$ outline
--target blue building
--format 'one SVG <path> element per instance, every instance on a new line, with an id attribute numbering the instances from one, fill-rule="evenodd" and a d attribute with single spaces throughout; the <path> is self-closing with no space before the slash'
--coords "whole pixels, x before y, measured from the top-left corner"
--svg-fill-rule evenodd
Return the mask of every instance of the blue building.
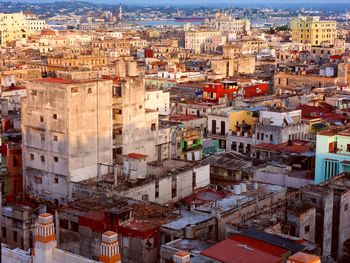
<path id="1" fill-rule="evenodd" d="M 316 149 L 316 158 L 315 181 L 315 185 L 326 181 L 338 174 L 345 172 L 350 172 L 350 127 L 333 129 L 321 132 L 317 134 Z"/>

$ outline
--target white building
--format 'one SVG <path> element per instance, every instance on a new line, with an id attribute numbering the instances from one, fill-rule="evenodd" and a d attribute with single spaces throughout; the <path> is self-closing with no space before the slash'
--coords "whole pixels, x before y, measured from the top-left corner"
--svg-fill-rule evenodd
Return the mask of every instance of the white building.
<path id="1" fill-rule="evenodd" d="M 186 31 L 185 34 L 185 48 L 192 51 L 196 53 L 200 53 L 204 51 L 205 49 L 205 43 L 208 42 L 216 42 L 218 46 L 219 45 L 221 44 L 225 44 L 225 40 L 226 38 L 222 36 L 221 32 L 216 30 L 199 30 L 195 31 Z"/>
<path id="2" fill-rule="evenodd" d="M 117 191 L 119 195 L 139 200 L 154 202 L 161 204 L 164 204 L 182 199 L 192 194 L 194 190 L 204 187 L 210 184 L 210 166 L 203 164 L 194 165 L 186 161 L 170 160 L 166 160 L 161 164 L 157 163 L 153 163 L 146 165 L 145 156 L 130 154 L 127 158 L 127 163 L 124 163 L 124 174 L 126 170 L 129 177 L 133 180 L 141 179 L 143 176 L 144 183 L 126 190 Z M 157 177 L 155 178 L 150 178 L 149 174 Z M 125 169 L 125 165 L 127 165 L 128 169 Z"/>
<path id="3" fill-rule="evenodd" d="M 245 34 L 249 34 L 250 30 L 250 23 L 248 19 L 239 19 L 235 18 L 223 13 L 216 13 L 215 18 L 208 20 L 207 24 L 215 29 L 225 33 L 233 34 L 236 36 L 240 36 Z"/>
<path id="4" fill-rule="evenodd" d="M 169 115 L 170 113 L 170 93 L 168 92 L 164 92 L 163 90 L 153 89 L 149 89 L 147 90 L 146 91 L 145 104 L 145 108 L 148 109 L 157 110 L 160 116 L 161 115 Z"/>

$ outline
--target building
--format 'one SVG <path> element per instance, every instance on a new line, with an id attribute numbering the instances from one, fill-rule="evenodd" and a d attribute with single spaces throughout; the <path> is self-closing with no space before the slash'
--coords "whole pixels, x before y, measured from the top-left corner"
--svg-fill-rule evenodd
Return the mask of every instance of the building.
<path id="1" fill-rule="evenodd" d="M 23 170 L 26 192 L 30 195 L 51 201 L 57 204 L 66 204 L 71 198 L 70 183 L 79 181 L 98 176 L 103 170 L 100 164 L 112 164 L 112 80 L 97 79 L 95 72 L 73 72 L 69 73 L 61 72 L 61 78 L 52 78 L 38 79 L 27 83 L 27 97 L 22 100 L 23 161 Z M 95 78 L 91 79 L 93 75 L 95 73 Z"/>
<path id="2" fill-rule="evenodd" d="M 76 199 L 82 199 L 97 195 L 108 193 L 112 194 L 116 194 L 142 201 L 148 201 L 161 204 L 172 203 L 176 202 L 192 194 L 195 190 L 209 185 L 210 181 L 210 167 L 206 164 L 198 164 L 193 162 L 178 160 L 164 160 L 162 163 L 158 162 L 151 162 L 147 163 L 145 155 L 133 153 L 124 156 L 124 163 L 123 167 L 115 167 L 115 171 L 106 176 L 99 178 L 91 179 L 87 181 L 74 183 L 72 190 Z M 95 187 L 91 188 L 92 184 Z"/>
<path id="3" fill-rule="evenodd" d="M 207 42 L 215 42 L 217 46 L 219 45 L 223 45 L 225 42 L 225 37 L 222 37 L 222 35 L 221 31 L 215 30 L 199 30 L 195 31 L 186 31 L 185 34 L 185 48 L 194 52 L 195 53 L 202 53 L 205 49 L 204 47 Z"/>
<path id="4" fill-rule="evenodd" d="M 2 206 L 1 223 L 2 243 L 6 244 L 8 248 L 12 249 L 17 248 L 22 249 L 28 251 L 34 248 L 35 235 L 35 231 L 38 212 L 43 208 L 37 205 L 37 204 L 29 202 L 17 202 L 13 203 L 9 203 Z"/>
<path id="5" fill-rule="evenodd" d="M 157 261 L 159 245 L 159 229 L 161 224 L 178 217 L 171 213 L 171 208 L 145 202 L 140 202 L 130 199 L 113 196 L 111 198 L 101 195 L 74 202 L 69 207 L 58 209 L 57 214 L 58 238 L 58 247 L 69 252 L 89 258 L 89 259 L 98 260 L 100 256 L 100 250 L 101 236 L 105 231 L 110 230 L 118 232 L 118 240 L 120 244 L 120 252 L 123 262 L 139 262 L 152 263 Z"/>
<path id="6" fill-rule="evenodd" d="M 248 38 L 246 39 L 242 39 L 233 41 L 223 47 L 223 56 L 226 58 L 234 58 L 234 57 L 242 54 L 245 55 L 255 55 L 260 53 L 268 49 L 268 43 L 267 41 L 263 39 L 253 38 Z"/>
<path id="7" fill-rule="evenodd" d="M 286 193 L 286 188 L 280 186 L 261 184 L 255 184 L 249 182 L 245 183 L 232 185 L 234 189 L 233 193 L 229 195 L 225 195 L 208 194 L 204 203 L 200 202 L 197 203 L 196 194 L 189 211 L 185 210 L 181 210 L 181 217 L 169 223 L 162 225 L 161 230 L 161 239 L 163 244 L 179 238 L 219 241 L 224 240 L 228 234 L 227 229 L 228 224 L 239 225 L 243 219 L 246 220 L 264 211 L 270 211 L 273 207 L 277 207 L 280 201 L 285 199 Z M 231 188 L 228 182 L 225 189 Z"/>
<path id="8" fill-rule="evenodd" d="M 350 186 L 349 173 L 344 173 L 330 179 L 329 181 L 316 185 L 310 185 L 302 188 L 300 193 L 302 202 L 316 208 L 315 235 L 315 241 L 320 249 L 320 255 L 325 256 L 329 256 L 335 260 L 337 259 L 344 263 L 343 258 L 347 256 L 347 245 L 350 239 L 349 223 L 350 219 L 349 207 L 350 201 Z M 312 231 L 310 224 L 310 231 Z"/>
<path id="9" fill-rule="evenodd" d="M 21 12 L 19 13 L 0 13 L 0 45 L 5 46 L 11 42 L 11 41 L 27 39 L 28 35 L 28 32 L 33 31 L 39 31 L 46 27 L 46 21 L 38 19 L 33 17 L 29 17 Z"/>
<path id="10" fill-rule="evenodd" d="M 256 142 L 256 144 L 265 143 L 276 144 L 285 143 L 291 140 L 304 139 L 307 132 L 307 126 L 301 122 L 301 110 L 261 110 L 259 117 L 259 122 L 255 126 L 255 130 L 254 134 Z"/>
<path id="11" fill-rule="evenodd" d="M 315 184 L 319 184 L 328 180 L 335 176 L 344 172 L 350 172 L 350 131 L 347 126 L 346 128 L 335 128 L 319 132 L 316 139 L 316 159 Z"/>
<path id="12" fill-rule="evenodd" d="M 324 43 L 327 43 L 331 45 L 334 45 L 337 34 L 337 25 L 336 21 L 324 20 L 320 20 L 320 17 L 315 16 L 313 17 L 300 17 L 294 18 L 291 22 L 292 40 L 299 43 L 311 43 L 312 46 L 319 46 Z"/>
<path id="13" fill-rule="evenodd" d="M 131 62 L 126 65 L 122 60 L 118 65 L 120 68 L 116 74 L 118 77 L 113 80 L 112 104 L 113 118 L 113 159 L 115 164 L 119 164 L 123 163 L 123 156 L 132 153 L 137 153 L 147 155 L 147 161 L 165 160 L 169 158 L 170 154 L 169 146 L 170 144 L 170 128 L 159 126 L 159 114 L 167 115 L 170 110 L 169 94 L 162 91 L 147 91 L 145 85 L 145 78 L 139 75 L 136 62 Z"/>
<path id="14" fill-rule="evenodd" d="M 12 250 L 2 245 L 2 251 L 1 258 L 2 262 L 17 263 L 66 263 L 70 262 L 91 263 L 106 262 L 113 263 L 121 263 L 121 256 L 119 250 L 118 236 L 117 233 L 111 231 L 107 231 L 103 233 L 99 247 L 100 255 L 98 261 L 95 261 L 57 248 L 57 238 L 52 214 L 47 213 L 41 213 L 38 218 L 38 224 L 35 236 L 35 249 L 32 255 L 25 251 L 17 249 Z"/>
<path id="15" fill-rule="evenodd" d="M 215 18 L 212 18 L 207 21 L 208 26 L 227 34 L 232 38 L 235 38 L 240 36 L 245 35 L 250 33 L 250 21 L 247 19 L 238 19 L 223 13 L 216 13 Z"/>

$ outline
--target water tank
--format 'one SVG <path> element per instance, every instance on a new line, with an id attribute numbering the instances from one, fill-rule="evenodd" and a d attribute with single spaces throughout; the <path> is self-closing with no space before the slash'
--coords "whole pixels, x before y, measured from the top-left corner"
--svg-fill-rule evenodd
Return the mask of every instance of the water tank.
<path id="1" fill-rule="evenodd" d="M 188 225 L 187 227 L 186 225 L 185 234 L 185 235 L 187 239 L 195 239 L 196 235 L 196 232 L 195 225 Z"/>
<path id="2" fill-rule="evenodd" d="M 128 68 L 127 66 L 128 72 L 128 76 L 131 77 L 137 77 L 139 75 L 138 72 L 137 66 L 137 62 L 133 61 L 129 61 L 131 62 L 128 62 Z"/>
<path id="3" fill-rule="evenodd" d="M 245 193 L 247 191 L 247 187 L 245 183 L 240 183 L 241 191 L 243 193 Z"/>
<path id="4" fill-rule="evenodd" d="M 125 66 L 125 62 L 121 60 L 122 61 L 117 61 L 115 65 L 116 74 L 115 75 L 123 78 L 124 76 L 125 78 L 125 73 L 126 71 Z"/>
<path id="5" fill-rule="evenodd" d="M 234 185 L 233 192 L 233 193 L 237 195 L 241 194 L 241 186 L 239 185 Z"/>
<path id="6" fill-rule="evenodd" d="M 253 189 L 256 190 L 257 190 L 259 186 L 257 182 L 254 182 L 253 185 Z"/>

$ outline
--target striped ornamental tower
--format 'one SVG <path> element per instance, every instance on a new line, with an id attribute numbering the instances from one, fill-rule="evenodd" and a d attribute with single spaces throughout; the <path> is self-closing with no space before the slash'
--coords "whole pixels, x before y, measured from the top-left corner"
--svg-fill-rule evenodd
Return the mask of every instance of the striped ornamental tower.
<path id="1" fill-rule="evenodd" d="M 36 231 L 35 240 L 34 263 L 43 263 L 52 262 L 52 250 L 57 247 L 55 229 L 53 221 L 53 215 L 48 213 L 44 213 L 39 215 L 38 220 L 38 225 Z"/>
<path id="2" fill-rule="evenodd" d="M 102 237 L 101 248 L 101 254 L 99 258 L 100 262 L 107 263 L 121 263 L 121 256 L 119 250 L 118 236 L 116 232 L 110 231 L 106 231 L 108 232 L 103 233 Z"/>

